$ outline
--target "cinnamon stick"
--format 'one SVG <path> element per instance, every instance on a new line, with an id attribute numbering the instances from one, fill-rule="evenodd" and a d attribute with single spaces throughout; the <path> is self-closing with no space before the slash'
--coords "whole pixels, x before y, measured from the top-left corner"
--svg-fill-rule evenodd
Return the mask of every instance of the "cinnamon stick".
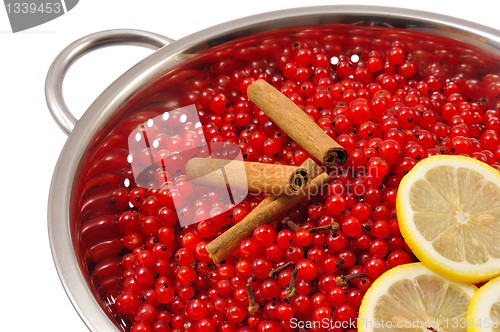
<path id="1" fill-rule="evenodd" d="M 281 215 L 285 213 L 297 204 L 311 195 L 320 191 L 322 186 L 332 181 L 327 173 L 323 173 L 313 178 L 307 188 L 296 195 L 269 195 L 241 221 L 233 226 L 211 242 L 207 244 L 206 249 L 211 259 L 217 264 L 232 253 L 239 245 L 242 240 L 251 236 L 255 228 L 261 225 L 269 224 Z M 312 170 L 317 169 L 311 173 L 316 175 L 319 168 L 315 162 L 308 158 L 302 166 Z"/>
<path id="2" fill-rule="evenodd" d="M 329 136 L 304 112 L 286 96 L 262 79 L 258 79 L 249 85 L 247 91 L 248 98 L 266 114 L 274 123 L 297 143 L 315 158 L 321 162 L 326 166 L 341 165 L 345 164 L 348 155 L 345 149 Z"/>
<path id="3" fill-rule="evenodd" d="M 189 180 L 196 185 L 201 186 L 223 188 L 227 186 L 232 190 L 245 190 L 258 193 L 295 195 L 305 188 L 310 182 L 312 177 L 309 171 L 305 168 L 286 165 L 280 165 L 255 162 L 249 162 L 234 160 L 203 158 L 193 158 L 187 162 L 186 169 L 186 173 Z"/>

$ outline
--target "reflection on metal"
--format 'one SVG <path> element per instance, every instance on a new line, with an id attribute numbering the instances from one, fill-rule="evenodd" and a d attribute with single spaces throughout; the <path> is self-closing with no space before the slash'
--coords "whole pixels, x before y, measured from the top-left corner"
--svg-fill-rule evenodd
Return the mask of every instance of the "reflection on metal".
<path id="1" fill-rule="evenodd" d="M 394 26 L 388 23 L 380 21 L 372 21 L 368 22 L 364 21 L 360 21 L 352 23 L 352 25 L 360 25 L 373 27 L 376 26 L 381 26 L 386 27 L 393 28 Z"/>

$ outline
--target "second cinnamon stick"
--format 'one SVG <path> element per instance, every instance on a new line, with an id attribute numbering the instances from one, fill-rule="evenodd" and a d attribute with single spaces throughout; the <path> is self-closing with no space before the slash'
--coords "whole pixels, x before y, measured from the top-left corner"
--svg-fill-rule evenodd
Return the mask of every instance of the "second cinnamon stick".
<path id="1" fill-rule="evenodd" d="M 242 240 L 251 236 L 256 227 L 273 222 L 276 218 L 285 213 L 297 204 L 311 195 L 312 193 L 319 192 L 322 186 L 330 182 L 331 179 L 327 173 L 322 173 L 314 178 L 306 189 L 295 195 L 282 195 L 278 196 L 274 195 L 270 195 L 265 199 L 241 221 L 222 234 L 207 245 L 206 249 L 210 257 L 217 265 L 226 257 L 230 255 L 239 245 Z M 317 166 L 310 158 L 305 163 L 309 163 L 310 167 L 314 165 Z"/>
<path id="2" fill-rule="evenodd" d="M 310 182 L 312 177 L 307 168 L 284 165 L 279 165 L 254 162 L 248 162 L 236 160 L 230 160 L 210 158 L 194 158 L 189 160 L 186 166 L 186 174 L 190 181 L 196 185 L 200 186 L 215 187 L 219 188 L 229 186 L 231 190 L 247 190 L 251 192 L 263 193 L 276 195 L 280 194 L 295 195 L 305 188 Z"/>
<path id="3" fill-rule="evenodd" d="M 286 96 L 262 79 L 259 79 L 248 86 L 247 92 L 248 98 L 266 114 L 274 123 L 297 143 L 315 158 L 321 162 L 326 166 L 343 165 L 347 160 L 348 155 L 345 149 L 329 136 L 303 111 Z"/>

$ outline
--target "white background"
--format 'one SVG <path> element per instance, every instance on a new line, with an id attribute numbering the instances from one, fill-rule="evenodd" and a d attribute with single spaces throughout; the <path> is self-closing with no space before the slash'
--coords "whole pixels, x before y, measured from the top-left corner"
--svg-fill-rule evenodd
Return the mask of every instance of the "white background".
<path id="1" fill-rule="evenodd" d="M 50 117 L 44 98 L 44 82 L 46 73 L 52 61 L 64 47 L 82 36 L 105 29 L 128 28 L 148 30 L 178 39 L 205 28 L 234 19 L 273 10 L 304 6 L 336 4 L 375 4 L 370 1 L 276 1 L 269 0 L 237 1 L 197 1 L 139 0 L 135 1 L 115 0 L 81 0 L 77 6 L 65 15 L 45 24 L 20 33 L 12 34 L 5 9 L 0 6 L 0 165 L 1 169 L 0 198 L 0 301 L 2 305 L 0 312 L 0 330 L 5 331 L 88 331 L 73 308 L 60 283 L 52 261 L 47 232 L 46 208 L 51 177 L 58 157 L 67 138 Z M 69 108 L 79 117 L 99 94 L 117 77 L 152 51 L 130 47 L 117 47 L 90 54 L 72 67 L 68 73 L 64 90 Z M 406 2 L 377 0 L 378 5 L 412 8 L 453 16 L 483 24 L 500 30 L 499 5 L 493 6 L 494 1 L 475 0 L 466 2 L 426 0 Z"/>

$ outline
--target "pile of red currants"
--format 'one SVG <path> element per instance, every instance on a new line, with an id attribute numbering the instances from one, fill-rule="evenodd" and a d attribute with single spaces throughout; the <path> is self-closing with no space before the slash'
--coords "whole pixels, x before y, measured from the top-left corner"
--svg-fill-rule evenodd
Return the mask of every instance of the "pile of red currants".
<path id="1" fill-rule="evenodd" d="M 118 247 L 112 254 L 95 256 L 90 268 L 110 311 L 125 330 L 135 332 L 221 332 L 354 331 L 357 313 L 364 294 L 375 279 L 391 267 L 416 261 L 399 231 L 395 204 L 399 181 L 421 160 L 437 154 L 456 154 L 469 156 L 500 169 L 500 74 L 492 71 L 499 66 L 497 57 L 455 41 L 423 34 L 407 32 L 382 37 L 387 29 L 374 27 L 366 33 L 347 35 L 315 31 L 247 39 L 229 46 L 220 46 L 210 65 L 184 80 L 188 103 L 195 104 L 202 128 L 183 122 L 166 132 L 159 129 L 157 137 L 162 148 L 153 156 L 143 156 L 144 160 L 176 159 L 178 171 L 168 174 L 168 183 L 163 183 L 165 169 L 158 167 L 149 186 L 131 186 L 118 198 L 125 201 L 123 210 L 115 214 L 119 236 Z M 186 147 L 196 149 L 189 156 L 207 156 L 207 144 L 220 142 L 239 146 L 243 160 L 274 164 L 299 165 L 312 156 L 293 141 L 246 97 L 246 88 L 258 78 L 267 81 L 301 108 L 321 128 L 348 151 L 347 164 L 326 169 L 332 179 L 330 184 L 270 224 L 261 226 L 218 266 L 212 262 L 205 248 L 208 243 L 241 220 L 265 198 L 264 194 L 249 194 L 236 206 L 228 205 L 219 189 L 204 191 L 189 205 L 179 205 L 200 190 L 186 179 L 182 153 Z M 181 228 L 178 221 L 179 214 L 190 214 L 197 222 Z M 311 230 L 337 222 L 341 230 Z M 360 275 L 339 285 L 338 276 Z M 296 227 L 281 222 L 286 216 L 292 219 Z M 326 320 L 333 324 L 312 324 Z"/>

